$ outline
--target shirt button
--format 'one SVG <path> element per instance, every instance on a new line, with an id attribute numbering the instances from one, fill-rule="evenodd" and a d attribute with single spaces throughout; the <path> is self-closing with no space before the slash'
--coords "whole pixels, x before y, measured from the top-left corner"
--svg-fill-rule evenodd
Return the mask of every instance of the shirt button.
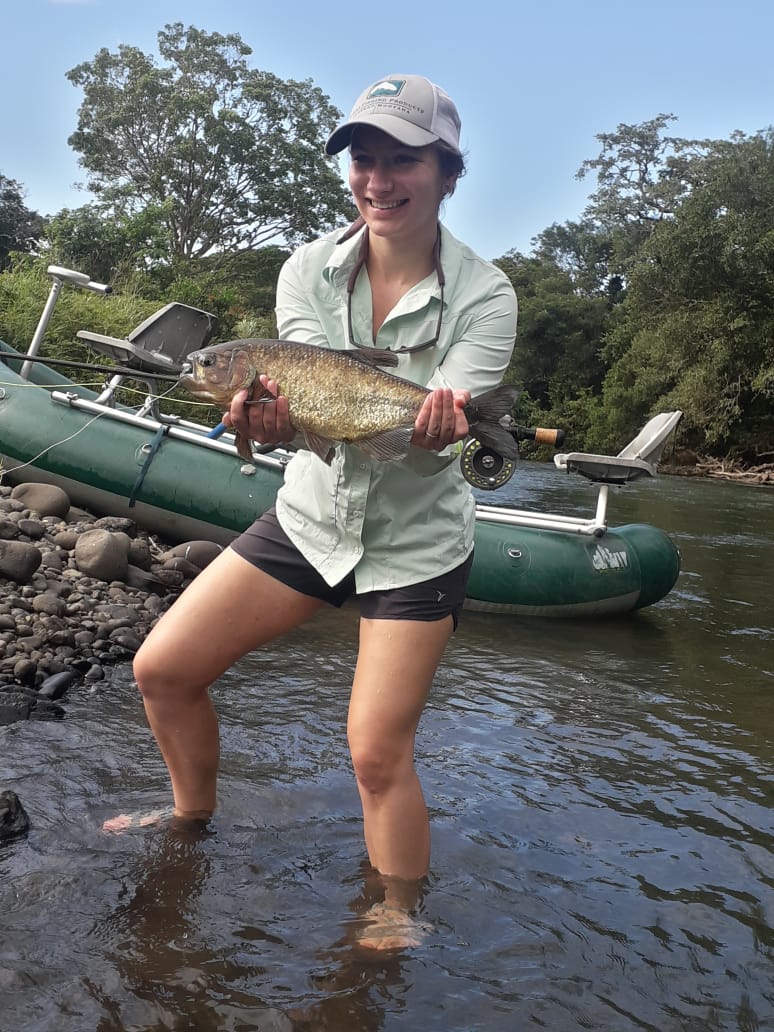
<path id="1" fill-rule="evenodd" d="M 367 467 L 365 463 L 361 463 L 359 467 L 361 470 L 365 470 Z"/>

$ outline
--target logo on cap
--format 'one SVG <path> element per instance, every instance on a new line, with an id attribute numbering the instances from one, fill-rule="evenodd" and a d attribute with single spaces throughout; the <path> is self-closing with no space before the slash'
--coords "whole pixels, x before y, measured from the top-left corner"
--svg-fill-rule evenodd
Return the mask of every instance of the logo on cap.
<path id="1" fill-rule="evenodd" d="M 406 83 L 406 79 L 388 79 L 375 84 L 369 91 L 366 99 L 370 99 L 382 97 L 396 97 L 399 95 Z"/>

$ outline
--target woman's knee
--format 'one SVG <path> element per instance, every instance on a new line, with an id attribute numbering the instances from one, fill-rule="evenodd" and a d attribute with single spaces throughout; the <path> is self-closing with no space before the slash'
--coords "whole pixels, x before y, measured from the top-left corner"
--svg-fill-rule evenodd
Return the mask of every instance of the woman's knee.
<path id="1" fill-rule="evenodd" d="M 359 786 L 371 795 L 381 795 L 403 780 L 407 774 L 413 772 L 413 745 L 409 743 L 400 743 L 386 742 L 377 738 L 366 738 L 350 734 L 349 739 L 350 753 L 355 775 Z"/>
<path id="2" fill-rule="evenodd" d="M 181 698 L 193 695 L 194 686 L 186 676 L 182 657 L 172 655 L 156 647 L 152 640 L 148 640 L 141 647 L 134 657 L 133 672 L 138 688 L 144 699 L 151 700 Z"/>

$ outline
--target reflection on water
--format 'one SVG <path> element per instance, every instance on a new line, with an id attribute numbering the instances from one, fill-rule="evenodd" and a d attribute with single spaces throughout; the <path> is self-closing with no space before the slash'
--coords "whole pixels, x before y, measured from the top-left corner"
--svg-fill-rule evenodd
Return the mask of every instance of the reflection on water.
<path id="1" fill-rule="evenodd" d="M 207 835 L 168 825 L 105 837 L 100 822 L 119 809 L 151 809 L 166 800 L 166 778 L 125 667 L 91 695 L 82 687 L 67 702 L 67 718 L 58 724 L 18 724 L 3 730 L 2 783 L 17 790 L 33 821 L 30 837 L 0 852 L 0 1024 L 2 1032 L 164 1030 L 456 1030 L 745 1030 L 774 1029 L 774 715 L 774 615 L 768 585 L 774 492 L 666 478 L 657 486 L 626 488 L 610 502 L 614 522 L 655 521 L 673 534 L 683 554 L 683 574 L 666 601 L 634 616 L 602 622 L 558 622 L 467 614 L 441 669 L 419 736 L 419 762 L 434 826 L 433 868 L 420 916 L 431 930 L 418 950 L 374 956 L 355 945 L 363 915 L 381 890 L 364 858 L 358 804 L 347 755 L 344 726 L 356 635 L 356 612 L 326 613 L 270 651 L 251 656 L 220 681 L 213 693 L 222 720 L 223 772 L 219 813 Z M 544 491 L 555 507 L 571 488 L 542 467 L 526 466 L 508 487 L 512 504 L 535 507 Z M 594 502 L 587 488 L 575 507 L 583 514 Z"/>

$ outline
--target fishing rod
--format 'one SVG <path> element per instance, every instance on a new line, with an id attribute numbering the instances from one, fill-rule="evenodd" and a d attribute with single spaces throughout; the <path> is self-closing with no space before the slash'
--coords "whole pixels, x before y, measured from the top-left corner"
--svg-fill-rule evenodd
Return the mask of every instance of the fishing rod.
<path id="1" fill-rule="evenodd" d="M 120 366 L 112 366 L 82 362 L 70 360 L 12 355 L 0 352 L 0 358 L 6 363 L 10 360 L 28 362 L 39 362 L 48 365 L 57 365 L 65 367 L 85 369 L 90 371 L 113 375 L 119 375 L 133 377 L 142 379 L 146 376 L 154 380 L 162 380 L 170 382 L 177 382 L 180 375 L 158 373 L 154 371 Z"/>
<path id="2" fill-rule="evenodd" d="M 507 428 L 516 441 L 533 441 L 539 444 L 546 444 L 555 447 L 559 447 L 564 443 L 565 437 L 565 431 L 561 429 L 547 428 L 538 427 L 534 428 L 527 427 L 513 423 Z"/>

